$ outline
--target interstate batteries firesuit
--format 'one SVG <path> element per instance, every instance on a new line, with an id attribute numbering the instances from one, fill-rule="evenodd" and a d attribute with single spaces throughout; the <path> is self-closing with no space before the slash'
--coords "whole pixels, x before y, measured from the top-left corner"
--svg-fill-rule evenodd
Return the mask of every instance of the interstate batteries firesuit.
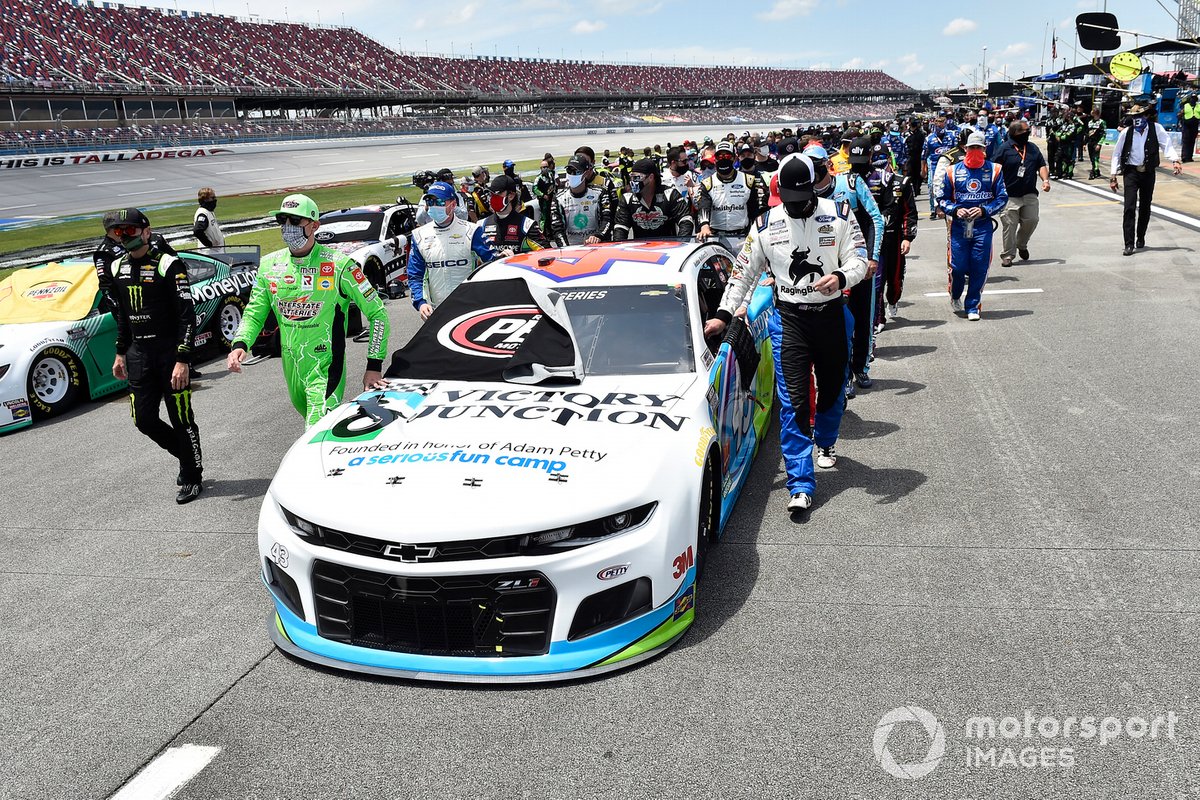
<path id="1" fill-rule="evenodd" d="M 953 219 L 949 238 L 950 258 L 949 292 L 952 298 L 960 298 L 966 283 L 965 311 L 969 313 L 980 311 L 982 291 L 986 280 L 992 252 L 993 220 L 1009 201 L 1000 165 L 986 160 L 981 168 L 971 169 L 963 162 L 957 163 L 946 172 L 943 182 L 940 204 L 946 216 Z M 964 220 L 958 217 L 958 209 L 982 208 L 983 216 L 972 220 Z"/>
<path id="2" fill-rule="evenodd" d="M 247 344 L 256 340 L 269 311 L 273 310 L 280 326 L 283 370 L 293 405 L 310 426 L 342 402 L 345 384 L 345 356 L 346 312 L 351 301 L 368 317 L 370 332 L 367 357 L 367 370 L 380 370 L 386 353 L 389 334 L 389 320 L 382 301 L 357 264 L 351 258 L 317 243 L 306 257 L 293 257 L 287 249 L 273 252 L 262 260 L 251 297 L 235 339 L 234 348 L 248 349 Z"/>
<path id="3" fill-rule="evenodd" d="M 842 290 L 861 282 L 867 269 L 865 243 L 845 204 L 840 207 L 828 199 L 819 199 L 815 213 L 806 219 L 791 218 L 782 206 L 771 209 L 753 225 L 739 253 L 717 316 L 726 320 L 746 300 L 765 271 L 775 280 L 776 302 L 781 327 L 780 346 L 776 359 L 776 384 L 780 402 L 781 444 L 790 494 L 815 492 L 812 446 L 829 447 L 836 443 L 845 402 L 844 389 L 848 375 L 849 347 L 847 336 L 848 313 L 840 291 L 830 298 L 812 288 L 825 275 L 837 275 Z M 810 389 L 814 373 L 817 385 L 816 420 L 814 428 Z"/>

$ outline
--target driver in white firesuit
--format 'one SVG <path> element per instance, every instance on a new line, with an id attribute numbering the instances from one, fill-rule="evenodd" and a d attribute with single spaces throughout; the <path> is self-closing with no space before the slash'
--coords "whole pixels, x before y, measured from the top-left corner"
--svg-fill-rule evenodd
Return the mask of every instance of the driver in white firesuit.
<path id="1" fill-rule="evenodd" d="M 789 494 L 788 511 L 797 512 L 811 508 L 815 489 L 813 444 L 832 456 L 845 403 L 844 392 L 849 370 L 849 347 L 843 291 L 861 281 L 867 272 L 866 245 L 847 205 L 817 197 L 814 188 L 815 167 L 806 155 L 787 157 L 778 173 L 777 186 L 781 204 L 760 216 L 750 230 L 736 260 L 729 283 L 715 317 L 705 324 L 705 339 L 720 336 L 736 311 L 746 302 L 766 270 L 773 279 L 782 330 L 777 386 L 782 418 L 785 407 L 801 435 L 790 433 L 784 456 Z M 811 424 L 810 387 L 815 372 L 817 391 L 815 427 Z"/>

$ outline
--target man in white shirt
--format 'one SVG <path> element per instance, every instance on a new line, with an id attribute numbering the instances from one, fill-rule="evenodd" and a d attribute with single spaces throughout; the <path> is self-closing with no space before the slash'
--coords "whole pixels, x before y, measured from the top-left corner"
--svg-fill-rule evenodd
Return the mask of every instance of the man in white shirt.
<path id="1" fill-rule="evenodd" d="M 1173 173 L 1180 176 L 1182 169 L 1179 153 L 1175 149 L 1164 127 L 1156 121 L 1154 110 L 1136 104 L 1128 111 L 1133 121 L 1131 126 L 1121 130 L 1114 148 L 1111 164 L 1110 188 L 1115 192 L 1119 191 L 1118 174 L 1125 176 L 1123 225 L 1124 241 L 1123 256 L 1132 256 L 1135 247 L 1143 249 L 1151 211 L 1151 205 L 1160 157 L 1173 163 Z M 1137 217 L 1135 239 L 1135 208 Z"/>

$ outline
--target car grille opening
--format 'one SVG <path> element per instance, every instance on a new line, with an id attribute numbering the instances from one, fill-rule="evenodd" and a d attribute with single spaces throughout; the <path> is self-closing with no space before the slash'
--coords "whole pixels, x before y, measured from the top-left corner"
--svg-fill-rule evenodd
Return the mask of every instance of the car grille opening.
<path id="1" fill-rule="evenodd" d="M 557 594 L 544 574 L 528 571 L 472 576 L 419 577 L 394 576 L 316 560 L 312 574 L 319 635 L 325 638 L 361 647 L 425 655 L 471 657 L 502 657 L 541 655 L 548 652 Z"/>
<path id="2" fill-rule="evenodd" d="M 642 577 L 589 596 L 581 603 L 572 622 L 567 640 L 573 641 L 605 630 L 650 610 L 652 601 L 652 583 L 648 577 Z"/>
<path id="3" fill-rule="evenodd" d="M 285 572 L 268 559 L 264 559 L 267 582 L 273 594 L 291 610 L 297 617 L 304 617 L 299 589 L 295 581 Z"/>

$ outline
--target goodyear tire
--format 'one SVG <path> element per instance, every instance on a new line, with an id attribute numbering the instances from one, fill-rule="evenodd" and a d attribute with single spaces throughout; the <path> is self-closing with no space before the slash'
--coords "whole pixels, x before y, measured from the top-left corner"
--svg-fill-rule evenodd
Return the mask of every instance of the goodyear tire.
<path id="1" fill-rule="evenodd" d="M 236 332 L 240 326 L 246 303 L 243 299 L 237 296 L 230 296 L 222 299 L 215 311 L 211 327 L 213 341 L 225 351 L 231 350 Z"/>
<path id="2" fill-rule="evenodd" d="M 77 403 L 84 389 L 83 370 L 76 355 L 64 346 L 50 346 L 34 357 L 27 380 L 27 390 L 34 418 L 47 418 L 63 413 Z"/>

